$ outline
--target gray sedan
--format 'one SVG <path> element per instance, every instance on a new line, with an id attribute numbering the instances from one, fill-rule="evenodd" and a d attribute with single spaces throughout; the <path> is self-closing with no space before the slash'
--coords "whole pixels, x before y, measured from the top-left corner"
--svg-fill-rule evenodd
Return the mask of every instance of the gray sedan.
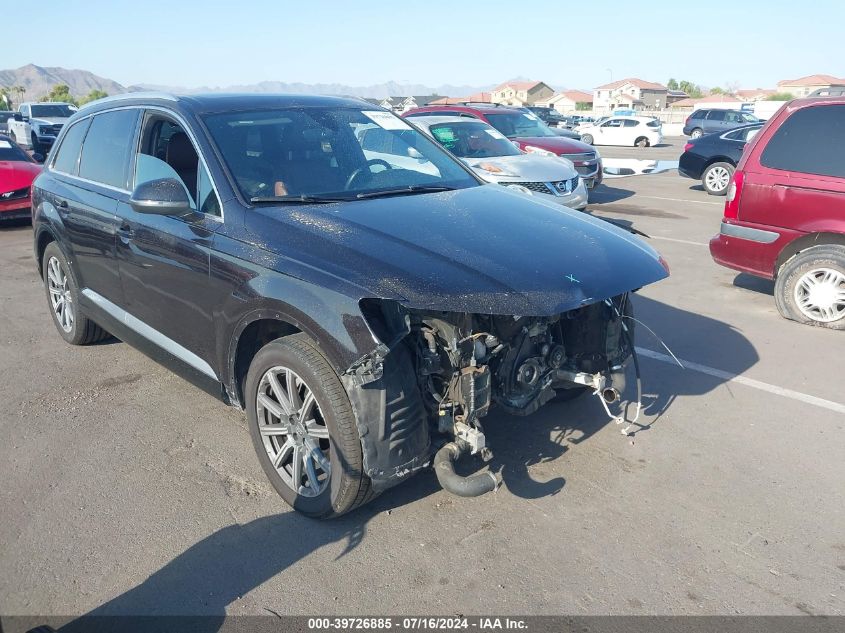
<path id="1" fill-rule="evenodd" d="M 572 162 L 565 158 L 552 155 L 525 154 L 496 129 L 480 120 L 453 116 L 419 116 L 413 118 L 413 123 L 421 128 L 469 166 L 484 180 L 510 187 L 529 195 L 533 195 L 579 210 L 584 209 L 588 201 L 588 192 Z"/>

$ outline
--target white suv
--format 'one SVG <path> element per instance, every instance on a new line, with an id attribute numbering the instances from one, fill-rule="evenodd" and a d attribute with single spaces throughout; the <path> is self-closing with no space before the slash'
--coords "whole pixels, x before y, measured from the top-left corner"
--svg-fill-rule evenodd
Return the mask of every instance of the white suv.
<path id="1" fill-rule="evenodd" d="M 581 126 L 576 130 L 581 134 L 581 141 L 593 145 L 616 145 L 646 147 L 657 145 L 662 142 L 662 126 L 659 120 L 644 116 L 614 116 L 598 123 Z"/>
<path id="2" fill-rule="evenodd" d="M 7 122 L 9 133 L 14 141 L 20 145 L 30 147 L 36 152 L 41 151 L 45 154 L 52 145 L 63 125 L 77 110 L 76 106 L 68 103 L 58 102 L 33 102 L 31 103 L 22 103 L 13 115 Z"/>

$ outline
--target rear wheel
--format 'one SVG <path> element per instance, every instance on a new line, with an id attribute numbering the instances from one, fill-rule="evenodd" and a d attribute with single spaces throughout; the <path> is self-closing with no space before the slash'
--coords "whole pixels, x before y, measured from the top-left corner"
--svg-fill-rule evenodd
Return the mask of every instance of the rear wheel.
<path id="1" fill-rule="evenodd" d="M 245 396 L 251 437 L 262 467 L 278 494 L 293 508 L 308 516 L 316 518 L 333 518 L 349 511 L 371 499 L 370 479 L 364 474 L 361 443 L 354 415 L 347 394 L 337 375 L 321 353 L 305 335 L 297 334 L 268 343 L 256 355 L 251 364 L 245 383 Z"/>
<path id="2" fill-rule="evenodd" d="M 83 314 L 79 308 L 79 288 L 72 271 L 62 251 L 55 242 L 51 242 L 45 249 L 42 261 L 43 279 L 51 314 L 55 325 L 59 333 L 66 342 L 75 345 L 84 345 L 94 343 L 107 338 L 109 334 Z"/>
<path id="3" fill-rule="evenodd" d="M 581 141 L 587 144 L 592 145 L 594 140 L 593 136 L 590 134 L 585 134 L 581 136 Z"/>
<path id="4" fill-rule="evenodd" d="M 649 147 L 650 143 L 646 137 L 641 137 L 636 139 L 634 145 L 641 148 Z"/>
<path id="5" fill-rule="evenodd" d="M 699 128 L 695 128 L 697 129 L 692 130 L 691 135 L 690 135 L 692 139 L 696 139 L 700 138 L 703 134 L 703 130 Z"/>
<path id="6" fill-rule="evenodd" d="M 706 168 L 702 175 L 702 184 L 706 192 L 711 195 L 725 195 L 735 168 L 730 163 L 724 162 L 716 162 Z"/>
<path id="7" fill-rule="evenodd" d="M 794 256 L 781 267 L 775 285 L 775 298 L 777 307 L 782 316 L 798 322 L 838 330 L 845 330 L 845 247 L 836 245 L 829 245 L 810 248 Z"/>

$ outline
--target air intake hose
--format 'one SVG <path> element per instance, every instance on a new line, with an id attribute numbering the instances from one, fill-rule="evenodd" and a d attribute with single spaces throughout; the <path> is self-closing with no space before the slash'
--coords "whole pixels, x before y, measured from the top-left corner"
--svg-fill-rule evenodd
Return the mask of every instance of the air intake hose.
<path id="1" fill-rule="evenodd" d="M 445 445 L 436 453 L 433 463 L 437 478 L 442 487 L 449 492 L 462 497 L 475 497 L 494 490 L 498 487 L 498 481 L 495 475 L 489 471 L 465 477 L 456 474 L 454 470 L 454 463 L 469 449 L 469 445 L 461 440 L 456 440 Z"/>

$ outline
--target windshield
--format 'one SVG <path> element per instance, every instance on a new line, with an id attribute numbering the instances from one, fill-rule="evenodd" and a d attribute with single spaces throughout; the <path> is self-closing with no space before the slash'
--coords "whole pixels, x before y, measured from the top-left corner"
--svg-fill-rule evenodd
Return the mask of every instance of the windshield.
<path id="1" fill-rule="evenodd" d="M 49 118 L 69 118 L 75 113 L 67 104 L 33 104 L 31 107 L 31 117 L 36 118 L 42 117 Z"/>
<path id="2" fill-rule="evenodd" d="M 0 161 L 17 161 L 32 162 L 26 153 L 21 148 L 7 140 L 0 139 Z"/>
<path id="3" fill-rule="evenodd" d="M 476 186 L 480 183 L 457 161 L 435 143 L 402 119 L 386 111 L 323 107 L 292 107 L 280 109 L 207 115 L 205 122 L 240 190 L 246 199 L 274 197 L 289 197 L 354 199 L 376 192 L 423 190 L 427 188 L 452 189 Z"/>
<path id="4" fill-rule="evenodd" d="M 519 149 L 500 132 L 494 128 L 479 121 L 464 121 L 460 122 L 435 124 L 429 128 L 434 138 L 455 155 L 464 158 L 485 158 L 503 156 L 521 155 Z"/>
<path id="5" fill-rule="evenodd" d="M 489 123 L 508 138 L 531 137 L 556 137 L 557 135 L 533 113 L 513 112 L 508 112 L 504 113 L 490 113 L 485 115 Z"/>

